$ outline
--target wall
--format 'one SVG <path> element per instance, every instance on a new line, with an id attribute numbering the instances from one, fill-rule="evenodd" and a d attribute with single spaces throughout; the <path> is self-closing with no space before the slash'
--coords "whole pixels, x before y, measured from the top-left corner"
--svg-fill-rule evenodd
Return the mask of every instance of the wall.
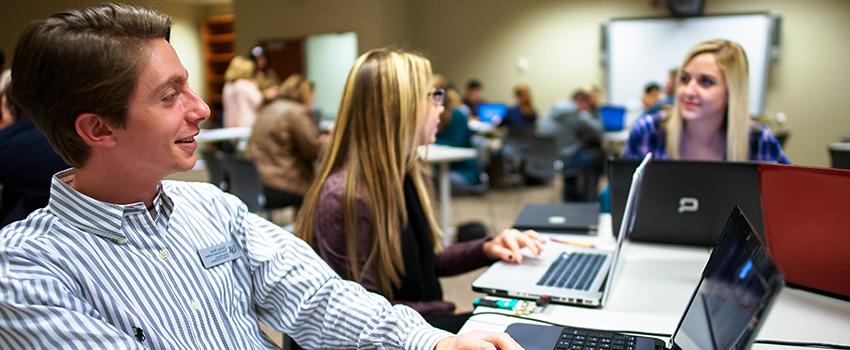
<path id="1" fill-rule="evenodd" d="M 565 98 L 577 87 L 592 83 L 603 85 L 604 71 L 600 65 L 599 40 L 600 24 L 612 17 L 663 15 L 662 9 L 653 9 L 643 1 L 587 1 L 542 0 L 527 2 L 504 0 L 489 1 L 482 7 L 482 1 L 461 1 L 438 0 L 426 2 L 417 2 L 414 11 L 419 14 L 413 24 L 418 29 L 413 35 L 413 43 L 425 49 L 431 56 L 436 70 L 443 73 L 461 88 L 469 78 L 476 78 L 482 81 L 487 99 L 513 103 L 512 88 L 517 82 L 530 84 L 538 112 L 545 112 L 555 101 Z M 515 67 L 519 58 L 526 58 L 530 67 L 523 73 Z M 439 18 L 450 25 L 442 25 L 430 19 Z"/>
<path id="2" fill-rule="evenodd" d="M 267 39 L 304 37 L 311 34 L 339 33 L 353 31 L 357 33 L 359 52 L 364 52 L 374 48 L 390 45 L 401 45 L 407 43 L 409 37 L 407 19 L 408 0 L 360 0 L 356 1 L 336 0 L 278 0 L 274 1 L 252 0 L 237 0 L 234 4 L 236 17 L 237 53 L 246 52 L 259 41 Z"/>
<path id="3" fill-rule="evenodd" d="M 413 2 L 411 43 L 429 52 L 438 70 L 461 86 L 470 77 L 480 78 L 485 85 L 486 96 L 495 100 L 511 101 L 511 86 L 522 81 L 531 85 L 538 111 L 546 111 L 553 102 L 564 97 L 575 87 L 589 83 L 604 84 L 606 74 L 599 64 L 599 25 L 613 17 L 665 16 L 666 9 L 650 7 L 649 1 L 615 0 L 589 2 L 573 0 L 541 0 L 522 2 L 506 0 L 472 1 L 432 0 Z M 850 1 L 830 0 L 800 2 L 792 0 L 707 0 L 705 13 L 719 13 L 769 11 L 783 16 L 781 61 L 771 67 L 765 108 L 771 113 L 784 112 L 787 116 L 791 135 L 785 148 L 793 163 L 824 166 L 829 165 L 826 144 L 850 133 L 850 97 L 844 82 L 850 81 L 850 70 L 844 69 L 842 63 L 850 61 L 850 40 L 846 40 L 846 33 L 850 33 Z M 515 69 L 515 62 L 520 57 L 527 57 L 530 69 L 522 75 Z"/>
<path id="4" fill-rule="evenodd" d="M 430 0 L 426 1 L 404 0 L 280 0 L 276 1 L 236 0 L 232 7 L 236 14 L 237 52 L 245 52 L 258 40 L 350 31 L 357 31 L 359 52 L 387 45 L 404 45 L 424 50 L 434 62 L 435 69 L 462 86 L 469 77 L 482 78 L 488 97 L 495 100 L 511 101 L 511 87 L 520 81 L 531 84 L 538 110 L 545 112 L 554 101 L 565 97 L 575 87 L 589 83 L 603 84 L 606 73 L 599 64 L 599 25 L 614 17 L 665 16 L 667 11 L 662 7 L 650 7 L 650 1 L 616 0 L 581 1 L 577 0 L 539 0 L 522 2 L 507 0 Z M 828 166 L 826 144 L 850 133 L 850 97 L 843 82 L 850 81 L 850 70 L 844 69 L 843 62 L 850 62 L 850 40 L 844 39 L 850 31 L 850 2 L 843 0 L 796 1 L 792 0 L 707 0 L 706 13 L 769 11 L 783 16 L 782 41 L 780 62 L 771 66 L 765 109 L 773 113 L 781 111 L 787 115 L 791 135 L 785 150 L 794 163 Z M 0 18 L 0 45 L 10 57 L 17 34 L 27 22 L 61 9 L 99 2 L 78 0 L 32 0 L 5 5 Z M 156 7 L 173 12 L 176 21 L 181 18 L 199 25 L 201 15 L 192 9 L 195 5 L 158 1 Z M 191 54 L 180 52 L 193 79 L 202 75 L 201 62 L 191 63 Z M 529 59 L 529 70 L 521 74 L 514 67 L 519 56 Z M 221 13 L 230 10 L 229 5 L 211 6 Z M 203 84 L 192 82 L 193 86 L 201 88 Z"/>
<path id="5" fill-rule="evenodd" d="M 225 13 L 232 13 L 232 5 L 227 3 L 208 5 L 159 0 L 135 0 L 121 2 L 139 5 L 156 9 L 172 17 L 173 21 L 171 41 L 181 61 L 189 72 L 189 83 L 201 97 L 205 95 L 204 73 L 201 46 L 200 27 L 204 18 L 211 15 Z M 57 1 L 43 0 L 29 0 L 4 3 L 2 13 L 0 17 L 0 45 L 6 55 L 6 68 L 10 67 L 16 41 L 20 33 L 31 21 L 42 18 L 63 10 L 96 5 L 104 2 L 96 0 L 61 0 Z"/>

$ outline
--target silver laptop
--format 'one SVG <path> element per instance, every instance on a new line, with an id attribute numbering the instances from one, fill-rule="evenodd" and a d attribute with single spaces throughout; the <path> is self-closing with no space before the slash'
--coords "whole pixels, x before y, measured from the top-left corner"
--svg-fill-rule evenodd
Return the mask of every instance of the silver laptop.
<path id="1" fill-rule="evenodd" d="M 619 255 L 624 239 L 633 227 L 643 174 L 652 156 L 648 153 L 634 172 L 625 212 L 615 248 L 611 250 L 579 247 L 556 243 L 547 244 L 540 256 L 531 258 L 526 258 L 522 264 L 512 264 L 497 262 L 472 283 L 473 290 L 492 295 L 530 299 L 535 299 L 547 295 L 552 302 L 593 307 L 603 307 L 613 285 Z"/>

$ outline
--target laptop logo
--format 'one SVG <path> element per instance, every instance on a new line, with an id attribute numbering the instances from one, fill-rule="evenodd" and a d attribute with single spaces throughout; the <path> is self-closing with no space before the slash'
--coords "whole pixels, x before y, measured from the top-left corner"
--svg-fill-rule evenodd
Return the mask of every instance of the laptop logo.
<path id="1" fill-rule="evenodd" d="M 562 216 L 551 216 L 548 218 L 548 222 L 551 224 L 562 224 L 566 223 L 567 220 L 566 217 Z"/>
<path id="2" fill-rule="evenodd" d="M 689 197 L 682 197 L 679 201 L 678 213 L 691 212 L 696 212 L 699 208 L 699 201 L 697 198 Z"/>

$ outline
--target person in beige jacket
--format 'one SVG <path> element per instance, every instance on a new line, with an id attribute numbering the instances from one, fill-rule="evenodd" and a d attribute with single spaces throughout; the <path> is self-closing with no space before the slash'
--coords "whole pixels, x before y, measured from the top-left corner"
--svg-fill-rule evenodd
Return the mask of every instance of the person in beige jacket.
<path id="1" fill-rule="evenodd" d="M 280 97 L 262 108 L 259 112 L 246 148 L 246 156 L 255 161 L 262 181 L 268 207 L 283 207 L 293 205 L 298 209 L 301 205 L 303 198 L 314 177 L 314 162 L 318 156 L 323 143 L 316 124 L 309 115 L 309 107 L 312 103 L 313 93 L 311 83 L 298 75 L 292 75 L 280 85 Z"/>

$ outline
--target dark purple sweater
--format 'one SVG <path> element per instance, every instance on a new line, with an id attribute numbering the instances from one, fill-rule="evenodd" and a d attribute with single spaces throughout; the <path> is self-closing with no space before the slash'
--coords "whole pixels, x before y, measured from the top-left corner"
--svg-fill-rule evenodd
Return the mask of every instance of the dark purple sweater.
<path id="1" fill-rule="evenodd" d="M 405 274 L 402 278 L 402 285 L 394 289 L 394 299 L 390 302 L 405 304 L 424 314 L 441 313 L 450 313 L 454 311 L 455 305 L 442 299 L 442 292 L 437 277 L 454 275 L 467 272 L 487 265 L 495 261 L 485 256 L 483 247 L 485 239 L 450 245 L 437 254 L 431 248 L 430 230 L 424 222 L 422 213 L 410 212 L 415 209 L 419 202 L 417 197 L 408 190 L 412 183 L 406 180 L 406 204 L 408 208 L 409 225 L 403 229 L 402 250 L 405 267 Z M 337 171 L 329 177 L 321 192 L 314 224 L 315 245 L 319 254 L 341 276 L 346 277 L 350 275 L 344 232 L 342 197 L 344 190 L 344 171 Z M 356 196 L 356 234 L 358 246 L 358 265 L 363 266 L 362 285 L 369 290 L 380 294 L 375 265 L 367 261 L 372 245 L 372 219 L 368 211 L 368 197 L 363 191 Z"/>

